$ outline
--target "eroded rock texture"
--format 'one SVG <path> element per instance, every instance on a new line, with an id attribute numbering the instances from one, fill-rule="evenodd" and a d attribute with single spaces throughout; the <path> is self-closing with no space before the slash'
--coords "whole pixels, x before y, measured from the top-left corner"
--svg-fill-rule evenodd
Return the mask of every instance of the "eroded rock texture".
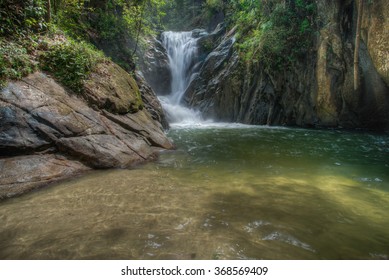
<path id="1" fill-rule="evenodd" d="M 142 90 L 138 86 L 136 81 L 126 72 L 111 62 L 100 66 L 85 84 L 86 91 L 82 97 L 68 92 L 53 79 L 40 72 L 31 75 L 20 81 L 10 83 L 0 92 L 0 198 L 10 197 L 41 185 L 82 172 L 91 168 L 128 167 L 155 158 L 157 150 L 173 148 L 172 144 L 165 136 L 161 122 L 164 117 L 157 99 L 151 90 L 139 80 Z"/>

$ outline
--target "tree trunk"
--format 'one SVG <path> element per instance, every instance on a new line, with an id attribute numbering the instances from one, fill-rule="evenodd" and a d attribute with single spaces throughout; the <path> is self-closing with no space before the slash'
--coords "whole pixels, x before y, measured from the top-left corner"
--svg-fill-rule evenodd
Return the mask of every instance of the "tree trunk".
<path id="1" fill-rule="evenodd" d="M 140 34 L 142 28 L 143 20 L 143 15 L 145 7 L 145 4 L 143 3 L 140 9 L 140 15 L 137 24 L 137 31 L 135 47 L 132 54 L 132 59 L 136 53 L 138 46 Z"/>
<path id="2" fill-rule="evenodd" d="M 354 89 L 355 91 L 359 90 L 360 85 L 359 72 L 359 58 L 360 38 L 361 29 L 363 10 L 363 0 L 359 0 L 358 4 L 356 32 L 355 40 L 354 59 Z"/>
<path id="3" fill-rule="evenodd" d="M 48 24 L 51 20 L 51 4 L 50 0 L 47 0 L 46 5 L 46 22 L 48 22 Z"/>

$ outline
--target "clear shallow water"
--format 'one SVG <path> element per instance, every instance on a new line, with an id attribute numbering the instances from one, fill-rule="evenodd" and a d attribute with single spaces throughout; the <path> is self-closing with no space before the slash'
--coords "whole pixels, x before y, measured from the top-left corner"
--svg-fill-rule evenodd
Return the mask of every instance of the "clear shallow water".
<path id="1" fill-rule="evenodd" d="M 222 124 L 200 124 L 195 127 L 176 126 L 169 133 L 178 146 L 177 151 L 163 153 L 159 161 L 133 170 L 98 171 L 25 196 L 0 203 L 0 259 L 299 259 L 389 259 L 389 136 L 349 132 L 242 126 Z"/>

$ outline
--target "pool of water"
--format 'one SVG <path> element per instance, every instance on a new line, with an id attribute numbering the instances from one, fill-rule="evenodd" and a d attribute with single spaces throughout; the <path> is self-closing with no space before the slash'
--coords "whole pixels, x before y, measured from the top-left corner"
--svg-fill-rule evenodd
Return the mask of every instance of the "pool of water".
<path id="1" fill-rule="evenodd" d="M 219 124 L 172 128 L 168 135 L 176 142 L 177 150 L 161 154 L 159 161 L 131 170 L 119 170 L 97 171 L 0 204 L 0 259 L 389 259 L 389 135 L 327 130 L 316 130 Z"/>

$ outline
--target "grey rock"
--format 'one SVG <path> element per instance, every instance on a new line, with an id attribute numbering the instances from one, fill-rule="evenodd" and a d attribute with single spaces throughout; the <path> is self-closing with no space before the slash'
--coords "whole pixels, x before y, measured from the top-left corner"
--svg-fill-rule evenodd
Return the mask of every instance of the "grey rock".
<path id="1" fill-rule="evenodd" d="M 89 171 L 90 168 L 77 161 L 74 161 L 62 156 L 50 154 L 44 155 L 32 155 L 7 158 L 0 158 L 0 200 L 17 196 L 54 182 L 78 175 L 81 173 Z"/>
<path id="2" fill-rule="evenodd" d="M 0 154 L 2 173 L 0 180 L 0 185 L 2 189 L 1 197 L 7 197 L 55 180 L 94 168 L 129 167 L 139 163 L 154 159 L 158 150 L 174 148 L 172 144 L 165 135 L 160 120 L 164 117 L 159 103 L 152 91 L 145 98 L 148 104 L 135 112 L 117 114 L 103 107 L 103 102 L 99 104 L 98 100 L 111 98 L 106 91 L 96 88 L 94 94 L 102 98 L 90 101 L 86 96 L 80 97 L 68 92 L 54 80 L 43 73 L 38 72 L 19 81 L 11 82 L 0 93 Z M 131 92 L 140 92 L 133 79 L 125 75 L 120 78 L 116 76 L 106 79 L 102 87 L 120 90 L 122 96 L 118 95 L 114 96 L 116 104 L 130 104 L 132 99 Z M 128 85 L 128 94 L 122 84 Z M 89 87 L 89 91 L 94 91 L 93 87 Z M 158 114 L 153 118 L 152 113 Z M 35 172 L 34 176 L 27 175 Z"/>

